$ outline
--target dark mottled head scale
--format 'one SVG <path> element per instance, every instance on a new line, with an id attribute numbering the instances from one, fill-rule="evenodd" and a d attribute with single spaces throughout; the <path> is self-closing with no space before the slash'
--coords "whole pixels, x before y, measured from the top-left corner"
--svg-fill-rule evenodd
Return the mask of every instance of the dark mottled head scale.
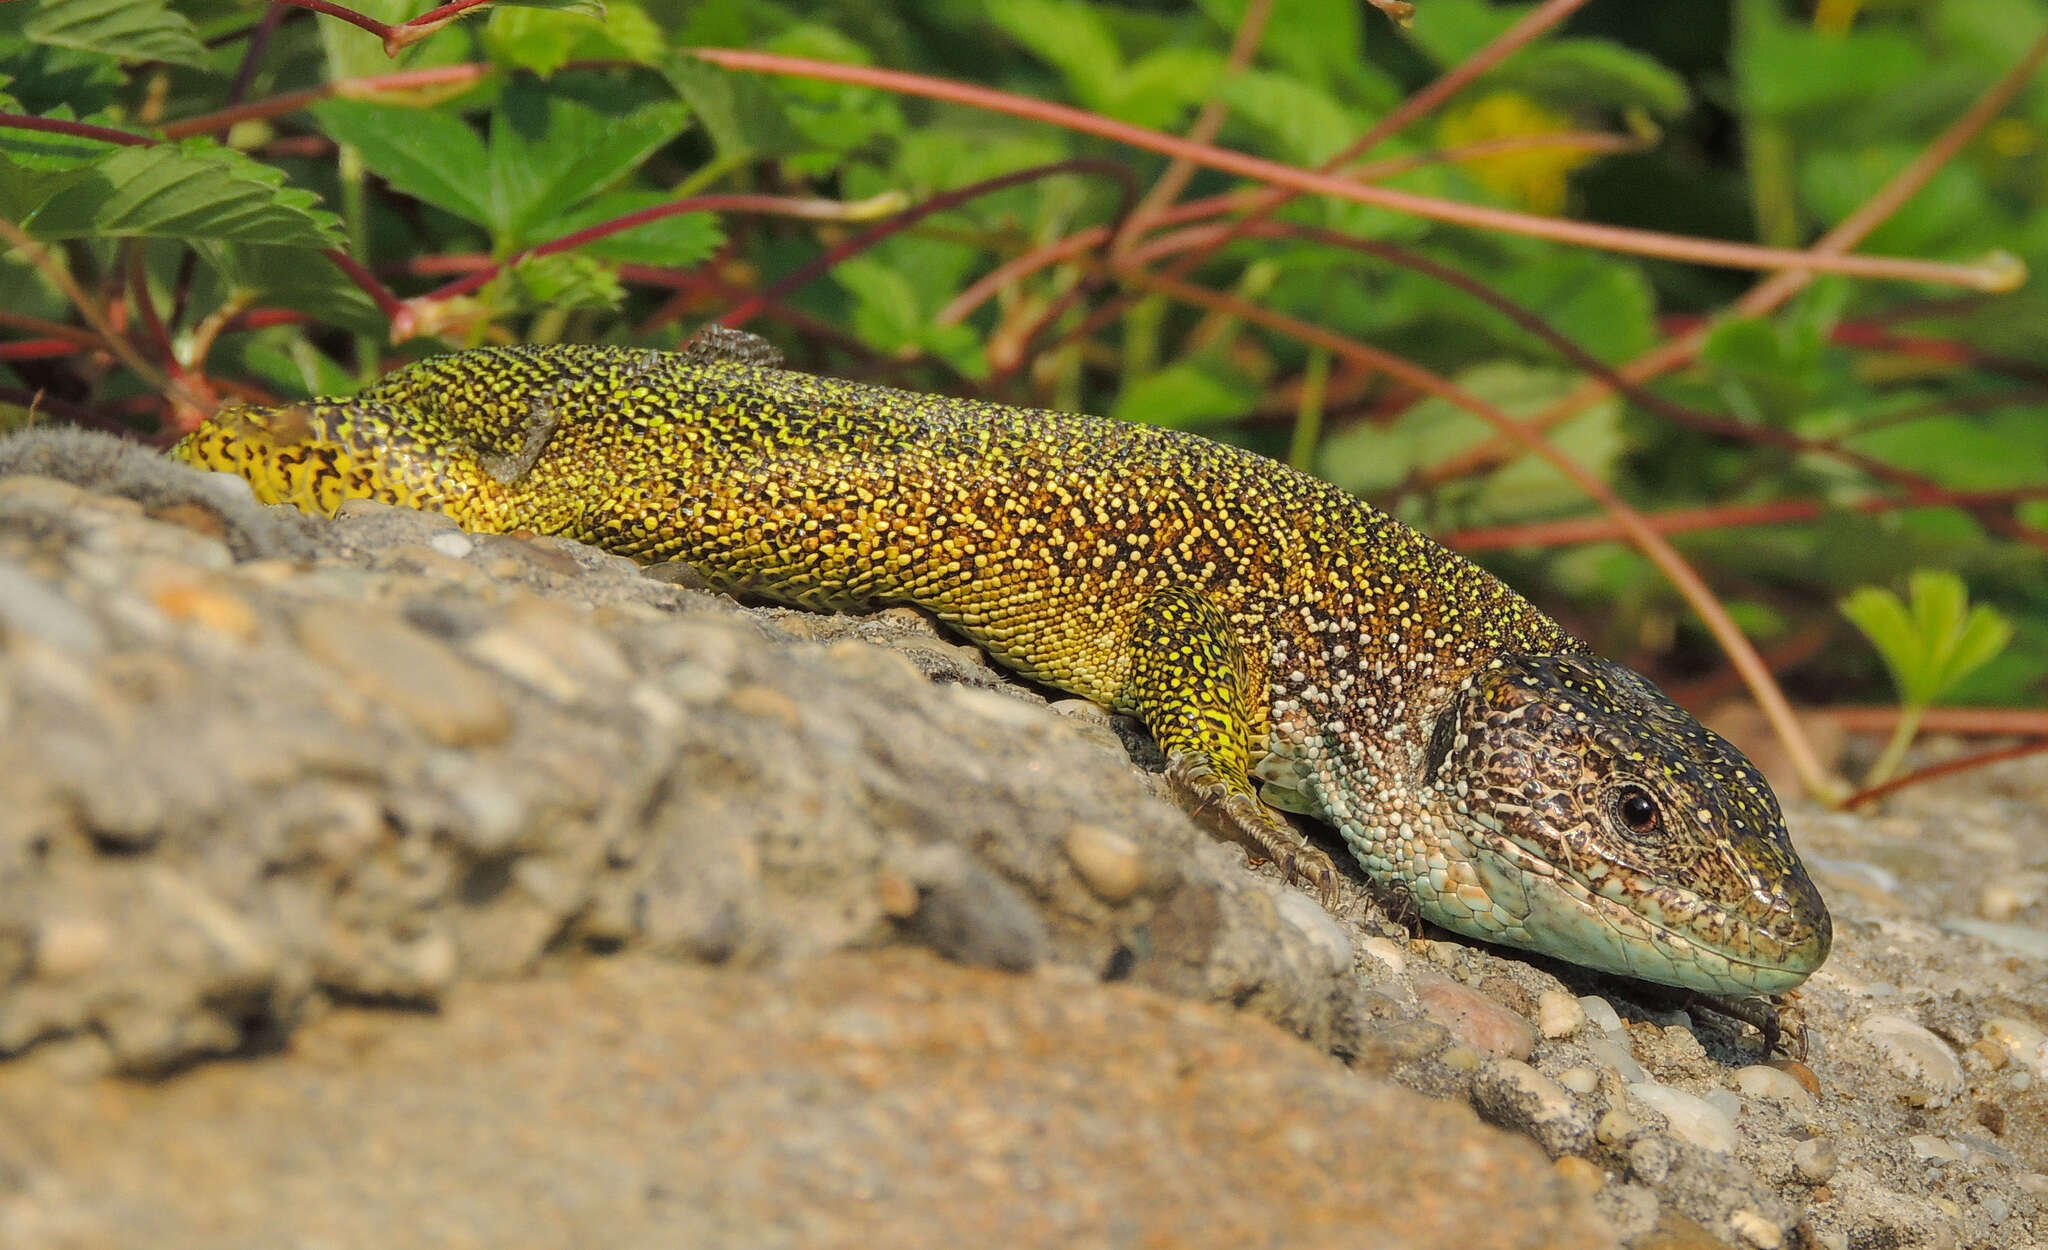
<path id="1" fill-rule="evenodd" d="M 1756 766 L 1726 739 L 1700 723 L 1646 678 L 1622 665 L 1587 653 L 1511 657 L 1479 684 L 1493 723 L 1477 774 L 1502 813 L 1508 836 L 1553 842 L 1566 863 L 1598 861 L 1633 877 L 1685 880 L 1701 901 L 1788 947 L 1827 949 L 1832 937 L 1828 913 L 1793 849 L 1776 796 Z"/>

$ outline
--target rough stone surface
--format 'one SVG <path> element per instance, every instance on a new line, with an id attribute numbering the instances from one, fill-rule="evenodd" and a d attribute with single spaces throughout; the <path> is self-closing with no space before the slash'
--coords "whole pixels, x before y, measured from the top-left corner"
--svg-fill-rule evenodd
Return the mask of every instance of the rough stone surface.
<path id="1" fill-rule="evenodd" d="M 51 475 L 0 477 L 0 1175 L 0 1246 L 274 1245 L 281 1226 L 309 1245 L 688 1244 L 1410 1244 L 1460 1244 L 2038 1247 L 2048 1226 L 2048 966 L 2008 930 L 2048 927 L 2048 758 L 1903 791 L 1876 817 L 1790 809 L 1838 921 L 1836 954 L 1792 1003 L 1802 1063 L 1768 1058 L 1751 1026 L 1657 990 L 1411 928 L 1400 907 L 1347 877 L 1328 913 L 1162 801 L 1156 750 L 1128 723 L 1066 701 L 1058 712 L 908 611 L 839 618 L 735 605 L 570 542 L 457 533 L 441 519 L 370 505 L 327 523 L 255 506 L 234 484 L 70 436 L 0 444 L 0 462 Z M 1654 1081 L 1733 1125 L 1725 1153 L 1687 1141 L 1627 1089 Z M 1459 1173 L 1487 1177 L 1487 1201 L 1452 1208 Z M 700 1235 L 677 1221 L 692 1210 L 725 1222 Z"/>
<path id="2" fill-rule="evenodd" d="M 438 1019 L 336 1013 L 303 1031 L 292 1056 L 203 1069 L 166 1084 L 50 1088 L 27 1069 L 0 1070 L 0 1124 L 36 1127 L 0 1135 L 0 1168 L 44 1182 L 0 1201 L 0 1244 L 18 1248 L 85 1244 L 263 1250 L 286 1243 L 375 1250 L 396 1245 L 829 1248 L 1000 1246 L 1328 1246 L 1520 1248 L 1611 1246 L 1611 1233 L 1536 1150 L 1482 1125 L 1465 1109 L 1352 1074 L 1264 1023 L 1143 990 L 956 968 L 917 951 L 828 956 L 772 978 L 630 957 L 452 993 Z M 166 1160 L 204 1168 L 203 1184 Z"/>

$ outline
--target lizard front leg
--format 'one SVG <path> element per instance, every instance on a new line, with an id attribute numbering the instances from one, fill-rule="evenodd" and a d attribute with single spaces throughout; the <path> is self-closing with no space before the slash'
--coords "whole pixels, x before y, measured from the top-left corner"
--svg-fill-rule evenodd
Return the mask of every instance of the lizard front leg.
<path id="1" fill-rule="evenodd" d="M 1332 861 L 1280 813 L 1257 797 L 1248 778 L 1253 722 L 1247 711 L 1245 664 L 1242 649 L 1226 618 L 1213 602 L 1192 590 L 1170 588 L 1150 595 L 1141 606 L 1132 638 L 1133 664 L 1123 703 L 1143 720 L 1167 760 L 1167 782 L 1191 813 L 1217 831 L 1247 845 L 1279 865 L 1287 880 L 1311 886 L 1326 904 L 1333 900 L 1337 873 Z"/>

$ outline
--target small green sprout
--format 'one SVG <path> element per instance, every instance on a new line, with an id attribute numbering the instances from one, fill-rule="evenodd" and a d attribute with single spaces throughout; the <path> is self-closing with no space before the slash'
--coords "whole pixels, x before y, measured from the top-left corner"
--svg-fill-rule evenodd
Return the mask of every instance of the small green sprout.
<path id="1" fill-rule="evenodd" d="M 1901 699 L 1901 715 L 1893 734 L 1864 781 L 1866 789 L 1891 779 L 1915 736 L 1925 712 L 1941 696 L 2004 649 L 2013 635 L 2013 623 L 1994 609 L 1984 605 L 1969 606 L 1966 588 L 1959 577 L 1947 571 L 1919 570 L 1909 578 L 1909 602 L 1903 602 L 1891 590 L 1868 586 L 1859 588 L 1839 603 L 1840 609 L 1872 643 L 1889 670 Z"/>

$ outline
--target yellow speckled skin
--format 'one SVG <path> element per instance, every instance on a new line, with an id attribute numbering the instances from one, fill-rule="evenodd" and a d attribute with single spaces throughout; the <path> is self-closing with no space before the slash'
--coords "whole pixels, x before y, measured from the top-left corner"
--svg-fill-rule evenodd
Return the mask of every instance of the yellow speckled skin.
<path id="1" fill-rule="evenodd" d="M 1156 737 L 1188 802 L 1327 889 L 1330 865 L 1255 793 L 1333 824 L 1373 878 L 1411 893 L 1424 916 L 1458 930 L 1654 980 L 1733 992 L 1793 985 L 1826 955 L 1826 914 L 1785 838 L 1774 800 L 1747 762 L 1633 674 L 1601 661 L 1493 576 L 1335 487 L 1240 449 L 1154 427 L 915 394 L 770 368 L 741 357 L 562 346 L 475 350 L 418 363 L 350 399 L 224 411 L 174 449 L 179 458 L 248 477 L 260 498 L 329 513 L 346 497 L 371 497 L 445 512 L 473 530 L 561 533 L 643 561 L 682 560 L 723 589 L 825 610 L 918 604 L 1022 674 L 1140 717 Z M 1545 764 L 1555 751 L 1579 772 L 1540 780 L 1564 805 L 1523 830 L 1509 809 L 1540 806 L 1535 788 L 1476 806 L 1488 786 Z M 1619 801 L 1647 787 L 1658 803 L 1655 839 L 1615 827 Z M 1651 713 L 1682 718 L 1661 742 L 1632 737 Z M 1554 697 L 1533 717 L 1515 691 Z M 1530 662 L 1566 658 L 1564 675 Z"/>

